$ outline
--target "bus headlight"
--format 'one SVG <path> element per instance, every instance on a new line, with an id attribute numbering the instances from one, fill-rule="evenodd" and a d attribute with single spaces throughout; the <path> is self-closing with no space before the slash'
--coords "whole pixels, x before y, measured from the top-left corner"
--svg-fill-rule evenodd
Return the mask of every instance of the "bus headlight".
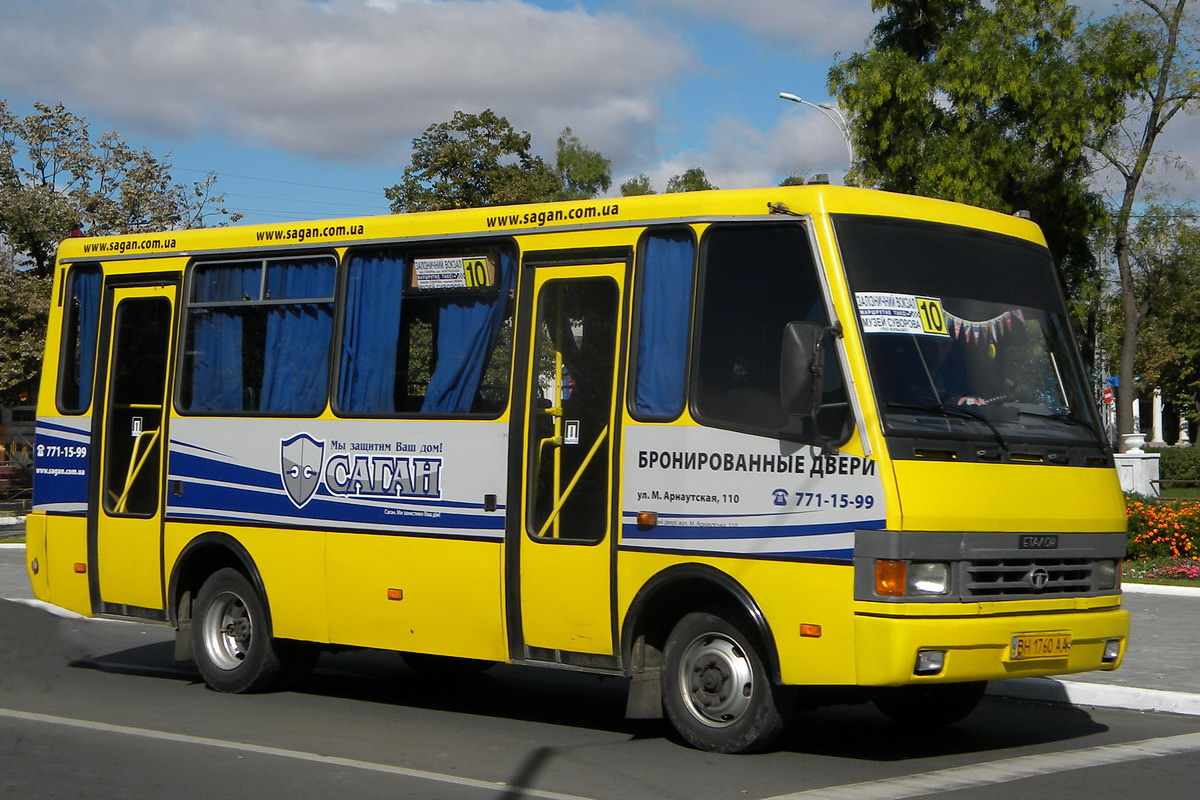
<path id="1" fill-rule="evenodd" d="M 907 577 L 907 593 L 913 595 L 944 595 L 949 592 L 950 576 L 949 563 L 931 562 L 923 563 L 917 562 L 909 565 Z"/>
<path id="2" fill-rule="evenodd" d="M 1119 574 L 1118 562 L 1114 560 L 1103 560 L 1095 562 L 1095 577 L 1097 588 L 1101 590 L 1110 590 L 1116 587 L 1118 582 Z"/>

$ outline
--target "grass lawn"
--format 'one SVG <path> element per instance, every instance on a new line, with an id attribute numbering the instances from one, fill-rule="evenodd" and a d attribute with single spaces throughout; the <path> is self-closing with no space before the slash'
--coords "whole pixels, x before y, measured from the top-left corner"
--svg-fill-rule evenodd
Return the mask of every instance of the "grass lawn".
<path id="1" fill-rule="evenodd" d="M 0 534 L 0 544 L 11 543 L 25 543 L 25 535 L 22 531 L 21 533 L 11 534 Z"/>
<path id="2" fill-rule="evenodd" d="M 1200 562 L 1194 562 L 1168 558 L 1127 560 L 1123 565 L 1122 581 L 1128 583 L 1141 583 L 1161 585 L 1200 587 L 1200 577 L 1192 578 L 1181 574 L 1183 567 L 1192 566 L 1200 569 Z"/>

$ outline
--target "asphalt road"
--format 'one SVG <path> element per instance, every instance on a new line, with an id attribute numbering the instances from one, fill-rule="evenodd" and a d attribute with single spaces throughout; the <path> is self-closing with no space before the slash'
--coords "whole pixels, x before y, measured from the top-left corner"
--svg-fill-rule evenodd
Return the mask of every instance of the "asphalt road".
<path id="1" fill-rule="evenodd" d="M 152 625 L 58 618 L 41 609 L 0 600 L 0 798 L 204 798 L 493 798 L 583 798 L 633 800 L 660 798 L 822 798 L 826 800 L 929 796 L 979 799 L 1109 797 L 1155 793 L 1161 798 L 1193 797 L 1200 766 L 1200 718 L 1019 702 L 989 697 L 965 722 L 941 734 L 916 736 L 895 726 L 870 706 L 834 707 L 804 713 L 774 752 L 754 756 L 715 756 L 679 745 L 660 723 L 624 720 L 625 682 L 565 672 L 502 666 L 469 680 L 439 684 L 420 679 L 394 654 L 367 652 L 324 654 L 315 674 L 295 692 L 231 697 L 208 690 L 189 666 L 172 661 L 169 631 Z"/>

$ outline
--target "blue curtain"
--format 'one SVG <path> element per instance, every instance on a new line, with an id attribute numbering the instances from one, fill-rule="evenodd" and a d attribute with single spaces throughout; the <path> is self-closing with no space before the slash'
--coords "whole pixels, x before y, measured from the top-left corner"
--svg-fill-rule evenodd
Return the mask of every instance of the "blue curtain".
<path id="1" fill-rule="evenodd" d="M 439 309 L 435 367 L 421 409 L 424 414 L 469 413 L 506 314 L 510 291 L 515 279 L 516 260 L 512 252 L 501 252 L 497 266 L 499 293 L 487 299 L 447 298 L 441 302 Z"/>
<path id="2" fill-rule="evenodd" d="M 73 293 L 78 305 L 78 372 L 77 376 L 78 394 L 77 410 L 82 411 L 89 406 L 92 392 L 101 294 L 102 276 L 99 266 L 88 265 L 76 268 L 73 283 Z"/>
<path id="3" fill-rule="evenodd" d="M 242 311 L 231 307 L 195 308 L 190 315 L 192 360 L 190 410 L 216 412 L 242 411 L 244 407 L 243 376 L 243 324 Z M 193 280 L 194 302 L 199 303 L 258 299 L 261 267 L 255 262 L 246 264 L 218 265 L 197 269 Z"/>
<path id="4" fill-rule="evenodd" d="M 334 280 L 334 264 L 329 260 L 270 262 L 267 268 L 267 300 L 329 298 L 326 302 L 301 303 L 268 307 L 265 338 L 260 410 L 281 413 L 317 413 L 323 408 L 327 391 L 329 342 L 332 330 L 332 299 Z"/>
<path id="5" fill-rule="evenodd" d="M 649 417 L 674 418 L 682 412 L 685 400 L 687 353 L 693 281 L 694 243 L 689 233 L 656 234 L 647 239 L 642 261 L 637 362 L 634 408 L 638 414 Z"/>
<path id="6" fill-rule="evenodd" d="M 338 398 L 338 409 L 348 413 L 373 414 L 391 413 L 395 411 L 395 374 L 401 318 L 402 289 L 406 273 L 404 258 L 381 254 L 356 256 L 349 262 Z"/>

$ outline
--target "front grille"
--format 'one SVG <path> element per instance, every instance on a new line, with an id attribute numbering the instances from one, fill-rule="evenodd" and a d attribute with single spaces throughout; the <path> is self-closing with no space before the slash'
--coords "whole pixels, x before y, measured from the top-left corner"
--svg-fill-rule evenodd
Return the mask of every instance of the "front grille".
<path id="1" fill-rule="evenodd" d="M 979 559 L 961 562 L 965 573 L 964 594 L 972 598 L 995 598 L 1042 597 L 1066 594 L 1079 594 L 1095 591 L 1093 576 L 1095 560 L 1083 558 L 1016 558 Z"/>
<path id="2" fill-rule="evenodd" d="M 1102 578 L 1107 585 L 1115 577 L 1111 572 L 1126 552 L 1126 533 L 967 532 L 893 531 L 881 529 L 855 532 L 855 598 L 863 601 L 893 603 L 1001 603 L 1013 601 L 1052 600 L 1120 594 L 1120 586 L 1099 586 Z M 908 594 L 883 596 L 875 592 L 875 569 L 879 560 L 950 564 L 950 591 L 941 595 Z"/>

